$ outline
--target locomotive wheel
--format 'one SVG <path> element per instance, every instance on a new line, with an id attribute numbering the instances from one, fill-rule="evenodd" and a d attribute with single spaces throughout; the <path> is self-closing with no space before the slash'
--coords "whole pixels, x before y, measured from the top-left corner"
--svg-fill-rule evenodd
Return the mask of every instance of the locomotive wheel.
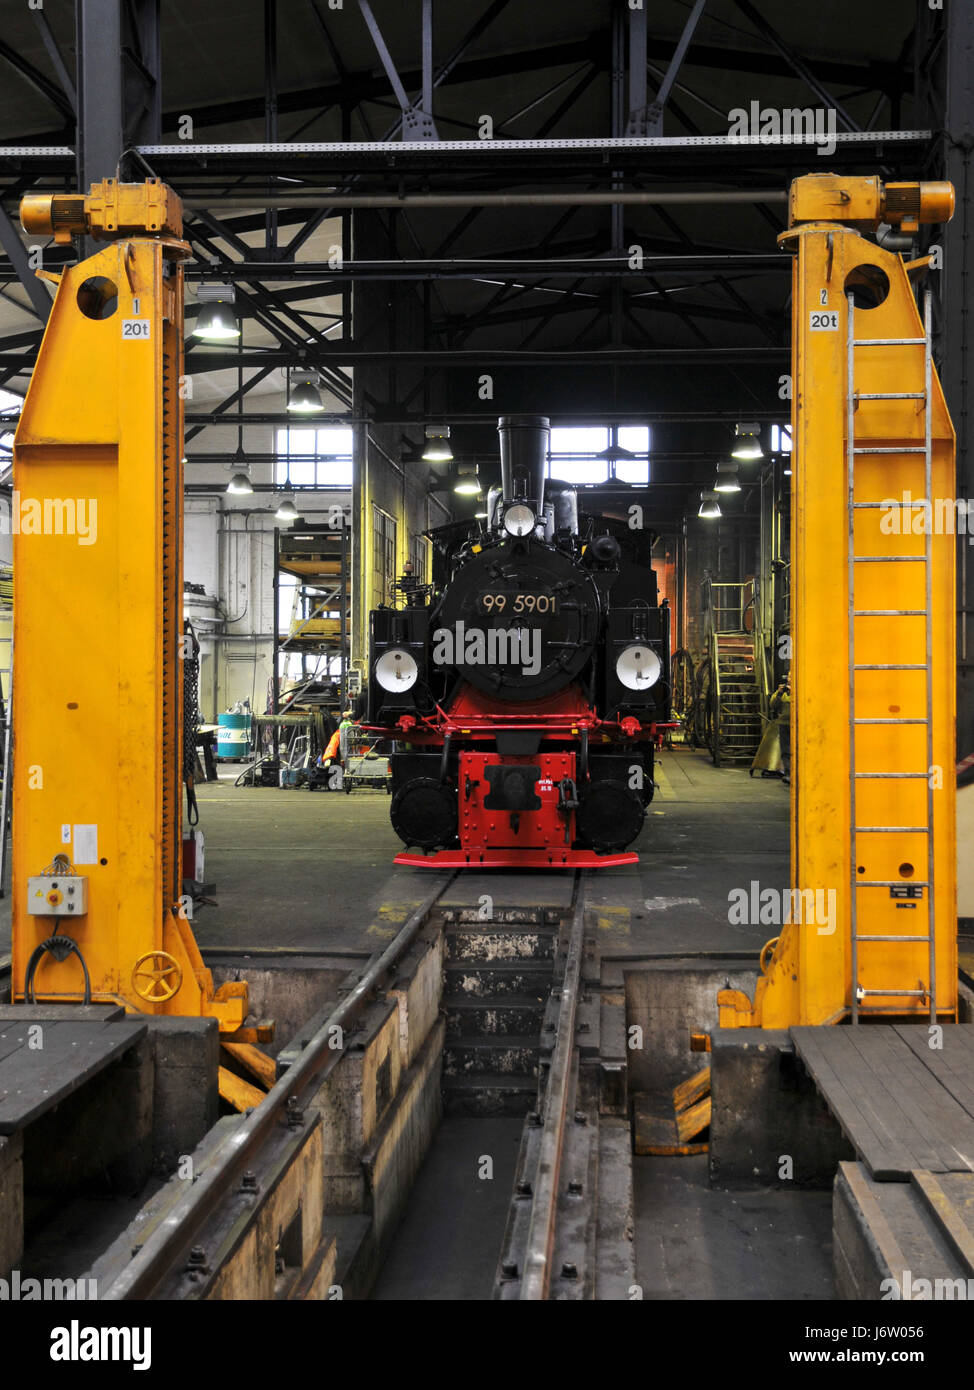
<path id="1" fill-rule="evenodd" d="M 646 815 L 641 797 L 623 783 L 612 779 L 601 779 L 590 783 L 581 793 L 579 806 L 576 815 L 576 831 L 579 839 L 596 850 L 603 852 L 615 852 L 623 850 L 635 840 L 641 829 Z"/>
<path id="2" fill-rule="evenodd" d="M 430 778 L 415 778 L 404 784 L 394 795 L 390 809 L 390 816 L 393 827 L 404 843 L 428 850 L 447 846 L 454 842 L 457 832 L 457 789 L 453 785 Z"/>

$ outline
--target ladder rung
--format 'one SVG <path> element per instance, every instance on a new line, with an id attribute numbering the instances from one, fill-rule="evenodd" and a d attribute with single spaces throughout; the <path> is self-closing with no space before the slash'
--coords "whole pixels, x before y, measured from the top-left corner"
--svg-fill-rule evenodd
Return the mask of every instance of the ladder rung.
<path id="1" fill-rule="evenodd" d="M 903 617 L 908 616 L 927 616 L 927 609 L 922 610 L 854 610 L 852 615 L 853 617 L 866 616 Z"/>
<path id="2" fill-rule="evenodd" d="M 879 719 L 855 718 L 852 722 L 857 725 L 919 725 L 929 723 L 928 719 L 924 718 L 892 719 Z"/>
<path id="3" fill-rule="evenodd" d="M 875 339 L 853 340 L 853 347 L 879 345 L 883 346 L 906 345 L 926 345 L 926 337 L 918 338 L 891 338 Z"/>
<path id="4" fill-rule="evenodd" d="M 857 994 L 859 998 L 878 996 L 928 998 L 928 990 L 917 990 L 878 989 L 866 990 L 859 988 Z"/>
<path id="5" fill-rule="evenodd" d="M 857 664 L 852 668 L 857 671 L 874 670 L 899 671 L 909 671 L 913 670 L 922 671 L 926 671 L 927 667 L 923 664 Z"/>
<path id="6" fill-rule="evenodd" d="M 854 392 L 854 399 L 858 401 L 863 400 L 884 400 L 917 399 L 926 400 L 925 392 L 891 393 L 866 393 Z"/>
<path id="7" fill-rule="evenodd" d="M 857 880 L 855 884 L 855 888 L 872 887 L 902 887 L 906 886 L 927 888 L 930 885 L 925 881 L 911 880 L 907 881 L 901 880 L 881 880 L 873 881 Z"/>
<path id="8" fill-rule="evenodd" d="M 879 563 L 926 563 L 927 555 L 905 556 L 885 556 L 881 555 L 859 556 L 851 556 L 854 563 L 866 563 L 870 562 Z M 873 504 L 855 504 L 861 506 L 870 506 Z"/>
<path id="9" fill-rule="evenodd" d="M 857 779 L 925 779 L 929 778 L 929 772 L 911 772 L 895 773 L 873 772 L 869 773 L 857 772 L 853 775 Z"/>
<path id="10" fill-rule="evenodd" d="M 929 834 L 929 828 L 925 826 L 855 826 L 854 828 L 857 833 L 920 833 Z"/>
<path id="11" fill-rule="evenodd" d="M 858 942 L 884 942 L 929 943 L 931 937 L 918 935 L 905 936 L 883 935 L 870 934 L 854 936 L 852 939 Z"/>
<path id="12" fill-rule="evenodd" d="M 861 455 L 888 455 L 911 454 L 926 454 L 926 445 L 922 446 L 854 446 L 852 454 Z"/>

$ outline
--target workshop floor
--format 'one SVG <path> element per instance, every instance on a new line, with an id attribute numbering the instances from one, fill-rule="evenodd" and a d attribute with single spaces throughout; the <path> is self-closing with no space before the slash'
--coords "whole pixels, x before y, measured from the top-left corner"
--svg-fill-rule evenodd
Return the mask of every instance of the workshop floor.
<path id="1" fill-rule="evenodd" d="M 687 1157 L 634 1157 L 634 1205 L 637 1279 L 647 1300 L 827 1300 L 835 1298 L 832 1258 L 832 1191 L 723 1191 L 709 1186 L 707 1155 Z"/>
<path id="2" fill-rule="evenodd" d="M 196 923 L 202 946 L 271 945 L 333 950 L 372 950 L 429 890 L 429 875 L 423 870 L 392 866 L 400 844 L 389 823 L 389 797 L 371 792 L 345 794 L 234 788 L 230 779 L 200 789 L 201 822 L 206 838 L 206 878 L 216 883 L 219 908 L 202 913 Z M 588 899 L 598 914 L 602 951 L 627 955 L 759 950 L 767 935 L 766 927 L 732 926 L 728 921 L 728 892 L 753 880 L 783 889 L 788 883 L 788 791 L 778 780 L 749 778 L 745 769 L 715 768 L 705 754 L 680 750 L 662 755 L 658 767 L 658 789 L 637 846 L 640 864 L 592 875 Z M 485 890 L 504 902 L 561 905 L 570 889 L 570 875 L 555 873 L 495 871 L 460 876 L 446 901 L 475 903 Z"/>
<path id="3" fill-rule="evenodd" d="M 389 797 L 366 790 L 350 794 L 234 787 L 239 765 L 223 765 L 220 780 L 198 788 L 205 847 L 205 877 L 214 884 L 218 907 L 202 909 L 194 923 L 201 946 L 302 948 L 307 950 L 369 952 L 390 936 L 430 888 L 430 876 L 422 870 L 392 866 L 400 844 L 389 822 Z M 597 913 L 602 951 L 627 956 L 760 950 L 767 928 L 728 923 L 728 893 L 757 879 L 764 886 L 785 887 L 788 882 L 788 790 L 776 779 L 749 778 L 744 768 L 714 768 L 706 754 L 680 749 L 661 755 L 657 769 L 658 789 L 636 848 L 641 863 L 592 875 L 588 899 Z M 476 902 L 480 892 L 491 891 L 502 901 L 562 905 L 570 877 L 555 873 L 497 871 L 461 876 L 447 900 Z M 0 899 L 0 957 L 9 950 L 9 899 Z"/>

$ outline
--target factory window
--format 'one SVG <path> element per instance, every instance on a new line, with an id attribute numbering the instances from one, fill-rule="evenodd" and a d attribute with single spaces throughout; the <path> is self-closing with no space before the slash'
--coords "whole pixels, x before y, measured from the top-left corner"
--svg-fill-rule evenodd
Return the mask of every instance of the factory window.
<path id="1" fill-rule="evenodd" d="M 426 538 L 420 535 L 412 536 L 410 547 L 410 557 L 413 575 L 423 583 L 427 582 L 428 570 L 428 543 Z"/>
<path id="2" fill-rule="evenodd" d="M 770 427 L 770 448 L 772 453 L 792 453 L 792 439 L 790 426 L 780 426 L 773 423 Z"/>
<path id="3" fill-rule="evenodd" d="M 289 483 L 295 487 L 348 488 L 352 486 L 352 428 L 330 426 L 316 429 L 283 427 L 277 430 L 276 484 L 283 485 Z"/>
<path id="4" fill-rule="evenodd" d="M 579 486 L 602 484 L 615 478 L 619 481 L 644 486 L 648 485 L 650 434 L 648 426 L 572 426 L 551 428 L 548 475 Z"/>
<path id="5" fill-rule="evenodd" d="M 391 517 L 373 504 L 373 600 L 376 604 L 392 602 L 394 597 L 393 585 L 396 578 L 396 521 Z"/>

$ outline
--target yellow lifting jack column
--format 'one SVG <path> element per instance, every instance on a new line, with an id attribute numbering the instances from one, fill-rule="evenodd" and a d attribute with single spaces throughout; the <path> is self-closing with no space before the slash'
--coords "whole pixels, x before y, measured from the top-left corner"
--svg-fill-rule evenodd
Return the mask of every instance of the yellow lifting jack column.
<path id="1" fill-rule="evenodd" d="M 183 261 L 188 255 L 179 198 L 157 180 L 125 185 L 109 179 L 81 194 L 25 197 L 20 214 L 26 232 L 66 242 L 81 234 L 108 244 L 59 276 L 39 271 L 58 288 L 14 441 L 14 696 L 12 965 L 14 1000 L 119 1002 L 141 1013 L 216 1017 L 223 1035 L 249 1042 L 247 984 L 215 987 L 192 933 L 181 868 L 183 709 L 182 563 L 183 417 L 182 399 Z"/>
<path id="2" fill-rule="evenodd" d="M 764 949 L 754 1001 L 736 989 L 718 993 L 720 1025 L 777 1028 L 885 1018 L 957 1019 L 955 797 L 955 509 L 954 433 L 931 356 L 931 295 L 923 290 L 919 310 L 912 282 L 922 283 L 932 257 L 909 262 L 861 234 L 886 224 L 895 234 L 951 219 L 955 194 L 948 183 L 884 184 L 879 179 L 822 175 L 802 176 L 791 185 L 789 229 L 778 240 L 794 254 L 792 316 L 792 762 L 790 919 Z"/>

